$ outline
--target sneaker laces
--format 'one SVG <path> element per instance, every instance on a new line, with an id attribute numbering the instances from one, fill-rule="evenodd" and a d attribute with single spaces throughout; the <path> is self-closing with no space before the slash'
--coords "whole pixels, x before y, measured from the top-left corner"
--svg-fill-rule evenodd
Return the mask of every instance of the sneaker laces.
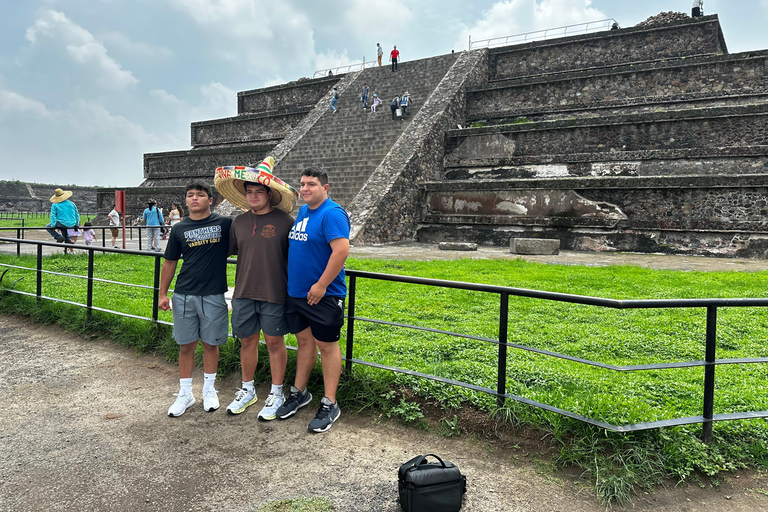
<path id="1" fill-rule="evenodd" d="M 333 404 L 331 404 L 321 403 L 321 406 L 316 415 L 316 419 L 324 419 L 330 417 L 333 406 Z"/>
<path id="2" fill-rule="evenodd" d="M 239 388 L 235 395 L 235 401 L 241 401 L 246 397 L 248 392 L 247 390 L 243 388 Z"/>
<path id="3" fill-rule="evenodd" d="M 270 407 L 274 405 L 278 400 L 278 395 L 272 393 L 268 394 L 268 395 L 265 400 L 265 407 Z"/>

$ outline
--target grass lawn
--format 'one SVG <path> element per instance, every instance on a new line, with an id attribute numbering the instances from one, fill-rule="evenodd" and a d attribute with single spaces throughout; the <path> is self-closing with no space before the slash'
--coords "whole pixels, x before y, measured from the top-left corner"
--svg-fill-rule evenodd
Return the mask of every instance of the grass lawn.
<path id="1" fill-rule="evenodd" d="M 743 467 L 768 467 L 768 424 L 761 420 L 716 423 L 712 445 L 698 441 L 702 427 L 695 425 L 626 434 L 613 433 L 510 400 L 498 411 L 493 396 L 441 383 L 358 365 L 339 390 L 340 399 L 359 408 L 376 407 L 407 422 L 421 419 L 418 404 L 403 401 L 400 390 L 407 389 L 419 396 L 439 400 L 450 419 L 451 409 L 471 405 L 496 414 L 504 421 L 548 431 L 556 449 L 555 462 L 561 466 L 578 465 L 592 481 L 598 495 L 608 502 L 628 501 L 633 491 L 672 477 L 682 480 Z M 706 308 L 619 310 L 510 296 L 509 342 L 615 365 L 704 360 Z M 538 264 L 517 260 L 470 260 L 427 262 L 349 259 L 349 269 L 498 285 L 617 299 L 728 298 L 764 298 L 768 296 L 768 273 L 660 271 L 627 266 L 585 267 Z M 510 348 L 506 383 L 508 392 L 613 424 L 626 424 L 702 414 L 703 368 L 620 373 Z M 448 378 L 495 389 L 498 346 L 482 341 L 359 321 L 355 323 L 354 358 Z M 498 338 L 499 296 L 494 294 L 363 279 L 357 279 L 356 316 L 456 332 L 477 337 Z M 172 361 L 178 353 L 167 328 L 136 320 L 98 314 L 88 319 L 83 311 L 6 294 L 0 306 L 3 312 L 29 314 L 42 321 L 62 321 L 72 328 L 108 331 L 114 339 L 142 350 L 160 350 Z M 718 308 L 717 358 L 768 357 L 767 331 L 768 313 L 765 308 Z M 718 365 L 716 372 L 715 413 L 768 410 L 768 364 Z M 98 278 L 152 286 L 152 257 L 96 254 L 95 274 Z M 150 318 L 152 290 L 94 283 L 94 306 Z M 85 303 L 86 281 L 45 274 L 42 294 Z M 86 275 L 86 255 L 46 257 L 45 270 Z M 231 339 L 221 350 L 220 370 L 226 372 L 238 369 L 238 342 Z M 26 274 L 13 288 L 34 293 L 35 273 L 12 269 L 2 283 L 7 285 Z M 0 263 L 34 267 L 34 257 L 1 256 Z M 171 312 L 160 312 L 160 319 L 171 321 Z M 230 265 L 229 282 L 234 284 L 234 266 Z M 268 368 L 259 368 L 260 376 L 268 376 Z M 288 374 L 296 363 L 291 357 Z M 296 345 L 290 335 L 286 343 Z"/>
<path id="2" fill-rule="evenodd" d="M 22 227 L 22 218 L 23 220 L 24 227 L 44 227 L 49 223 L 50 217 L 48 213 L 43 214 L 39 213 L 16 213 L 4 212 L 0 218 L 0 227 Z M 81 214 L 81 224 L 92 220 L 95 215 L 89 215 Z M 0 236 L 11 236 L 3 234 L 0 230 Z"/>

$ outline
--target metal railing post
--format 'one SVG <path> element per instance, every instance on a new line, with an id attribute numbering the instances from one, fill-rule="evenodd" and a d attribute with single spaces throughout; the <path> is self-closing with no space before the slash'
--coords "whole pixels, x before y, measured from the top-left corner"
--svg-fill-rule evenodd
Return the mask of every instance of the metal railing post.
<path id="1" fill-rule="evenodd" d="M 138 227 L 138 240 L 139 250 L 142 250 L 142 238 L 141 227 Z"/>
<path id="2" fill-rule="evenodd" d="M 88 250 L 88 259 L 87 282 L 87 299 L 86 303 L 87 311 L 87 315 L 90 316 L 92 315 L 93 300 L 93 288 L 94 266 L 94 251 L 91 247 Z"/>
<path id="3" fill-rule="evenodd" d="M 706 337 L 704 377 L 703 417 L 704 421 L 702 427 L 702 441 L 707 444 L 711 444 L 712 436 L 714 404 L 716 340 L 717 306 L 707 306 Z"/>
<path id="4" fill-rule="evenodd" d="M 20 248 L 20 242 L 17 242 L 16 245 L 16 251 L 17 257 L 20 256 L 21 253 Z M 21 229 L 18 229 L 17 227 L 17 234 L 16 238 L 19 239 L 23 238 L 22 237 Z"/>
<path id="5" fill-rule="evenodd" d="M 161 257 L 159 254 L 155 256 L 154 275 L 153 294 L 152 315 L 152 319 L 155 324 L 158 320 L 159 287 L 160 285 L 160 263 Z"/>
<path id="6" fill-rule="evenodd" d="M 42 294 L 42 276 L 43 246 L 39 244 L 37 246 L 37 265 L 36 288 L 36 298 L 38 303 L 40 302 Z"/>
<path id="7" fill-rule="evenodd" d="M 508 293 L 501 293 L 500 298 L 499 331 L 498 365 L 497 384 L 497 405 L 499 408 L 503 407 L 505 399 L 506 389 L 507 359 L 508 327 L 508 309 L 509 297 Z"/>
<path id="8" fill-rule="evenodd" d="M 349 281 L 348 302 L 346 348 L 346 355 L 345 370 L 348 375 L 351 373 L 352 367 L 353 350 L 354 330 L 355 301 L 356 285 L 356 276 L 350 276 Z"/>

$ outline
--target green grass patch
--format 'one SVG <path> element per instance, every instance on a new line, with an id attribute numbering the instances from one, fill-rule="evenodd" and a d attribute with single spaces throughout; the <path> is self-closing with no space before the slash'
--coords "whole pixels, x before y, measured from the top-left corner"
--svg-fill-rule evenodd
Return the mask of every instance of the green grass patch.
<path id="1" fill-rule="evenodd" d="M 347 410 L 358 411 L 375 408 L 391 418 L 420 427 L 429 427 L 418 402 L 437 400 L 446 410 L 445 418 L 433 426 L 444 436 L 460 435 L 464 430 L 453 410 L 470 405 L 496 415 L 502 422 L 546 431 L 556 450 L 555 463 L 561 467 L 576 466 L 593 482 L 595 493 L 606 502 L 625 502 L 639 489 L 649 488 L 669 478 L 682 481 L 746 467 L 768 468 L 768 424 L 761 420 L 716 423 L 713 442 L 708 446 L 700 443 L 701 427 L 697 425 L 626 434 L 613 433 L 510 400 L 499 410 L 494 397 L 467 389 L 360 365 L 342 379 L 338 395 Z M 705 344 L 706 308 L 618 310 L 512 296 L 510 300 L 508 342 L 616 365 L 703 360 Z M 768 293 L 768 273 L 660 271 L 627 266 L 585 267 L 538 264 L 517 260 L 470 260 L 427 262 L 349 259 L 349 269 L 480 283 L 618 299 L 729 298 L 764 298 Z M 704 371 L 699 368 L 620 373 L 510 348 L 506 384 L 508 392 L 616 425 L 701 415 Z M 359 321 L 355 323 L 354 358 L 496 389 L 498 346 L 484 341 Z M 439 329 L 483 338 L 498 339 L 499 297 L 493 294 L 365 279 L 357 279 L 356 316 Z M 166 326 L 108 315 L 87 315 L 79 308 L 4 293 L 0 308 L 4 314 L 30 314 L 36 321 L 61 323 L 67 328 L 100 332 L 140 351 L 155 351 L 174 361 L 178 351 Z M 716 370 L 715 413 L 768 410 L 768 365 L 719 365 Z M 718 358 L 768 357 L 766 308 L 719 308 L 718 313 Z M 95 274 L 98 278 L 145 285 L 153 283 L 153 258 L 126 255 L 96 254 Z M 152 290 L 97 282 L 94 286 L 94 306 L 151 317 Z M 85 303 L 86 280 L 44 275 L 43 295 Z M 87 256 L 56 255 L 45 258 L 44 269 L 84 276 L 87 271 Z M 220 351 L 220 373 L 239 370 L 239 343 L 230 339 Z M 34 293 L 35 272 L 12 269 L 3 281 L 7 285 L 24 276 L 13 288 Z M 36 264 L 33 256 L 1 256 L 2 263 L 32 268 Z M 295 367 L 295 353 L 289 351 L 288 381 Z M 269 377 L 268 365 L 261 364 L 257 380 Z M 321 373 L 316 368 L 310 386 L 321 385 Z M 160 312 L 160 319 L 171 321 L 171 312 Z M 234 265 L 229 268 L 230 285 L 234 284 Z M 264 346 L 261 361 L 269 361 Z M 296 345 L 290 335 L 285 342 Z"/>
<path id="2" fill-rule="evenodd" d="M 0 227 L 45 227 L 50 221 L 50 217 L 48 214 L 32 213 L 12 213 L 12 214 L 0 216 Z M 92 221 L 95 215 L 87 215 L 81 214 L 81 224 L 82 224 L 88 221 Z M 16 233 L 14 232 L 10 232 L 0 231 L 1 236 L 11 236 L 3 233 Z"/>
<path id="3" fill-rule="evenodd" d="M 321 497 L 315 497 L 311 498 L 307 498 L 284 500 L 277 500 L 271 501 L 255 509 L 254 512 L 330 512 L 334 510 L 333 504 L 329 499 Z"/>

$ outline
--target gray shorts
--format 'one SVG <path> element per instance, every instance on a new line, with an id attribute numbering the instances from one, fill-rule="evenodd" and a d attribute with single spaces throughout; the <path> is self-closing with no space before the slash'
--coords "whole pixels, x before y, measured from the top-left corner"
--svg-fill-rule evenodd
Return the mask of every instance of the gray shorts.
<path id="1" fill-rule="evenodd" d="M 171 299 L 172 305 L 174 326 L 173 331 L 174 338 L 179 345 L 193 343 L 199 339 L 207 344 L 217 346 L 227 342 L 229 322 L 228 307 L 223 294 L 203 296 L 178 294 L 174 293 Z"/>
<path id="2" fill-rule="evenodd" d="M 232 303 L 232 329 L 234 337 L 247 338 L 262 331 L 265 335 L 276 336 L 281 336 L 288 333 L 288 328 L 284 316 L 284 305 L 245 298 L 233 298 Z"/>

